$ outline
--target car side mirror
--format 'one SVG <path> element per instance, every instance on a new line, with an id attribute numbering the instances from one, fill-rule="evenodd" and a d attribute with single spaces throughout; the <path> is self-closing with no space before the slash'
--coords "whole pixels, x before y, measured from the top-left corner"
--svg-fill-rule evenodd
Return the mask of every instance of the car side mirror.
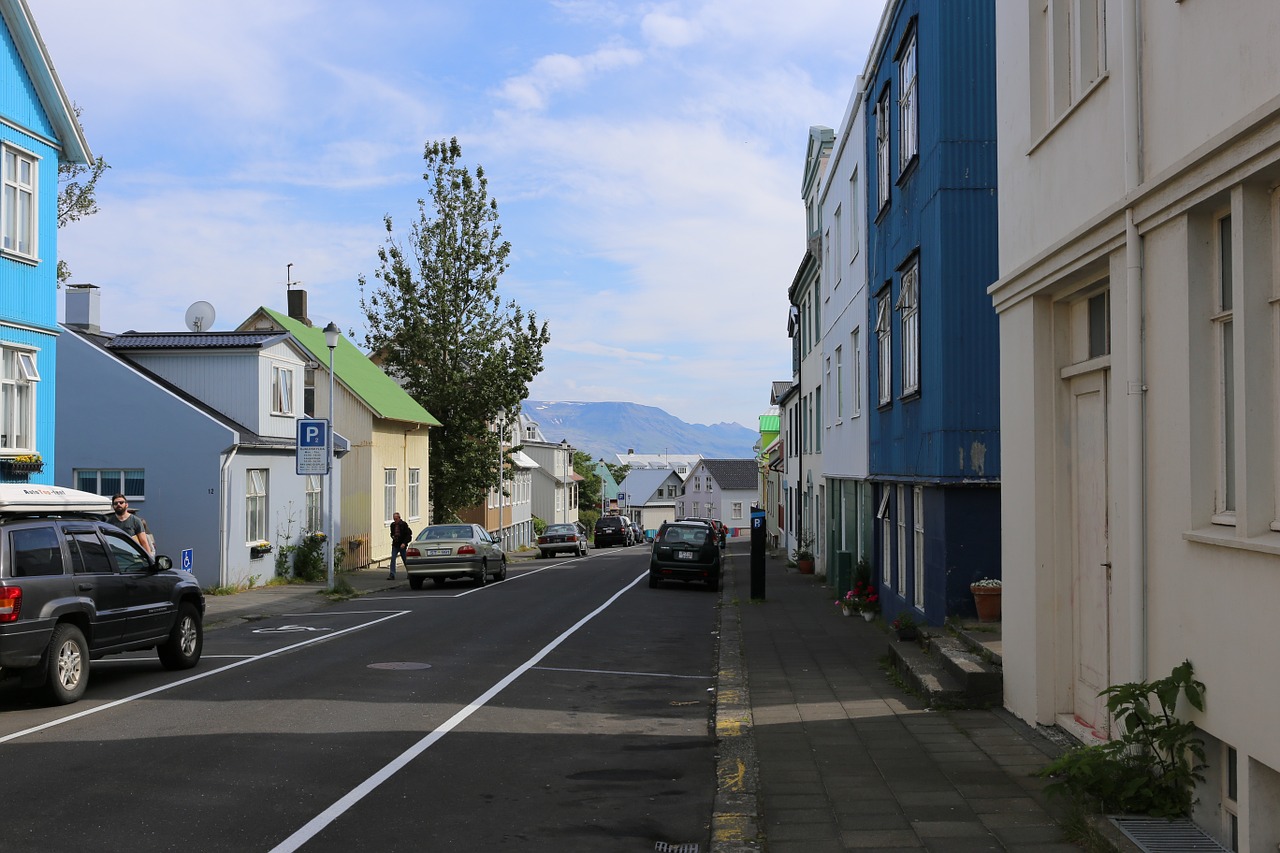
<path id="1" fill-rule="evenodd" d="M 155 560 L 155 565 L 162 571 L 166 571 L 173 568 L 173 561 L 168 555 L 158 555 Z"/>

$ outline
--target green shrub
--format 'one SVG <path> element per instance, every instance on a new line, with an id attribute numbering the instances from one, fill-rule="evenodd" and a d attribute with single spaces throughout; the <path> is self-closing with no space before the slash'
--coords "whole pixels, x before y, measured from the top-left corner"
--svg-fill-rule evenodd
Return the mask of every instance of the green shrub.
<path id="1" fill-rule="evenodd" d="M 1204 780 L 1201 770 L 1206 766 L 1202 739 L 1197 736 L 1195 725 L 1174 716 L 1180 695 L 1197 710 L 1204 710 L 1204 685 L 1192 678 L 1193 672 L 1191 661 L 1183 661 L 1168 677 L 1152 682 L 1135 682 L 1110 686 L 1098 695 L 1107 697 L 1107 707 L 1122 735 L 1107 743 L 1070 750 L 1043 769 L 1039 775 L 1052 779 L 1046 790 L 1068 796 L 1080 807 L 1104 813 L 1141 814 L 1165 818 L 1188 816 L 1193 802 L 1195 782 Z"/>

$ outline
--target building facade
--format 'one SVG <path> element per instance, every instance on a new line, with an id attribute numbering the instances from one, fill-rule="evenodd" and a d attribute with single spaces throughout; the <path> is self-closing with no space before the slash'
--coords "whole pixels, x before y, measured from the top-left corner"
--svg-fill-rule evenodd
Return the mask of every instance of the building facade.
<path id="1" fill-rule="evenodd" d="M 1000 205 L 1000 279 L 991 290 L 999 321 L 1002 361 L 1005 702 L 1023 720 L 1068 727 L 1087 740 L 1111 737 L 1112 723 L 1095 694 L 1106 685 L 1163 678 L 1186 659 L 1206 686 L 1204 712 L 1184 708 L 1205 738 L 1208 764 L 1191 817 L 1231 850 L 1272 852 L 1280 841 L 1280 747 L 1271 710 L 1280 700 L 1280 660 L 1255 651 L 1269 647 L 1268 627 L 1280 590 L 1280 399 L 1276 352 L 1280 339 L 1280 96 L 1274 47 L 1280 37 L 1280 6 L 1266 0 L 1231 3 L 1049 3 L 997 5 Z"/>

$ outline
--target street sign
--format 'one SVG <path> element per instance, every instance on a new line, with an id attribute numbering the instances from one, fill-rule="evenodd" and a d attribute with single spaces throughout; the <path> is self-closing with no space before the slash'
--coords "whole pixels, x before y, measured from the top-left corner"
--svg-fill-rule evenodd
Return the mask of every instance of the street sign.
<path id="1" fill-rule="evenodd" d="M 301 475 L 325 475 L 329 473 L 329 461 L 328 446 L 329 424 L 327 419 L 315 419 L 299 418 L 297 425 L 296 474 Z"/>
<path id="2" fill-rule="evenodd" d="M 181 568 L 186 571 L 190 572 L 193 568 L 193 549 L 183 549 L 181 552 Z"/>

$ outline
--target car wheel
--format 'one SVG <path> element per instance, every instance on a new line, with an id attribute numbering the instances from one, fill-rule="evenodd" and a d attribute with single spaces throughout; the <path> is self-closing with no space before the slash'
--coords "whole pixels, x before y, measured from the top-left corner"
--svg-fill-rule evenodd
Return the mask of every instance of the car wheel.
<path id="1" fill-rule="evenodd" d="M 420 590 L 423 588 L 425 577 L 410 575 L 408 579 L 411 590 Z M 436 579 L 438 583 L 440 579 Z"/>
<path id="2" fill-rule="evenodd" d="M 201 618 L 196 607 L 189 602 L 183 602 L 179 607 L 177 619 L 167 640 L 157 647 L 157 654 L 165 669 L 176 670 L 192 668 L 198 663 L 202 652 L 203 635 Z"/>
<path id="3" fill-rule="evenodd" d="M 488 578 L 488 571 L 487 562 L 481 564 L 478 574 L 474 576 L 475 585 L 478 587 L 482 587 L 486 585 Z"/>
<path id="4" fill-rule="evenodd" d="M 498 573 L 495 576 L 495 580 L 499 582 L 504 581 L 507 576 L 507 561 L 503 556 Z"/>
<path id="5" fill-rule="evenodd" d="M 585 543 L 579 544 L 578 552 L 578 556 L 583 557 L 587 556 L 587 548 Z"/>
<path id="6" fill-rule="evenodd" d="M 89 663 L 88 649 L 83 633 L 76 626 L 66 623 L 55 626 L 46 654 L 47 687 L 50 698 L 55 704 L 64 705 L 74 703 L 82 697 L 87 686 Z"/>

